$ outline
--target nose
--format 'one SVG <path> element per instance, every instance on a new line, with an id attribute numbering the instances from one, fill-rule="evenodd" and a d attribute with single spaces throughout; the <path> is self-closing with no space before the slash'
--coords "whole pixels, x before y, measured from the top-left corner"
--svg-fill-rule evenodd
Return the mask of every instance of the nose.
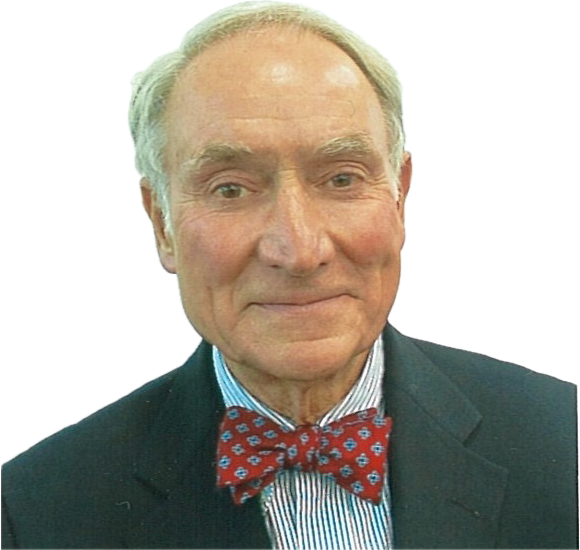
<path id="1" fill-rule="evenodd" d="M 307 192 L 300 183 L 296 182 L 288 185 L 281 185 L 273 198 L 269 214 L 258 245 L 258 254 L 262 263 L 273 268 L 283 269 L 292 276 L 303 277 L 313 274 L 320 268 L 328 264 L 334 256 L 334 245 L 325 223 L 324 218 L 314 199 Z"/>

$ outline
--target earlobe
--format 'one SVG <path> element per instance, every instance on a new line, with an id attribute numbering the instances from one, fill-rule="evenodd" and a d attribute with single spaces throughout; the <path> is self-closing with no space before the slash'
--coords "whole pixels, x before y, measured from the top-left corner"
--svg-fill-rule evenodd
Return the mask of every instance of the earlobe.
<path id="1" fill-rule="evenodd" d="M 141 181 L 141 187 L 142 203 L 151 221 L 153 226 L 156 244 L 161 263 L 165 270 L 172 274 L 176 273 L 175 256 L 175 249 L 173 236 L 166 226 L 163 212 L 157 200 L 155 193 L 147 179 L 143 178 Z"/>

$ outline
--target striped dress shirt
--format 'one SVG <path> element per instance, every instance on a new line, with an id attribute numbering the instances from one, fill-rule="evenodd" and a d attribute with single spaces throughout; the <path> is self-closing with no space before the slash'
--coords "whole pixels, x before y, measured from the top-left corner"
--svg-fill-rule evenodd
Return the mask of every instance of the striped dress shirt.
<path id="1" fill-rule="evenodd" d="M 275 548 L 284 549 L 393 549 L 393 534 L 388 483 L 386 478 L 381 501 L 377 506 L 361 499 L 337 485 L 335 481 L 316 472 L 285 471 L 260 493 L 261 505 L 269 535 Z M 384 409 L 382 401 L 382 382 L 384 370 L 384 358 L 381 336 L 373 345 L 359 378 L 344 399 L 321 418 L 317 424 L 323 426 L 355 412 L 375 407 L 382 413 Z M 213 359 L 216 375 L 226 406 L 240 406 L 254 411 L 281 425 L 294 429 L 296 424 L 268 407 L 250 394 L 237 380 L 227 366 L 220 351 L 213 346 Z"/>

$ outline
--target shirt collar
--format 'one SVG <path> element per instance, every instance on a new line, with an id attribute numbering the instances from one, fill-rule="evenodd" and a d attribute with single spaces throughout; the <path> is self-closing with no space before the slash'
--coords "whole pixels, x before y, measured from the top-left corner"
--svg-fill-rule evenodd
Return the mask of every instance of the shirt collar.
<path id="1" fill-rule="evenodd" d="M 382 392 L 382 383 L 384 371 L 384 358 L 382 338 L 380 335 L 372 346 L 360 376 L 344 398 L 318 420 L 318 424 L 322 426 L 353 413 L 370 408 L 376 408 L 383 413 Z M 257 412 L 279 424 L 293 429 L 297 426 L 293 421 L 271 409 L 247 391 L 245 387 L 239 382 L 227 366 L 220 350 L 216 347 L 212 346 L 214 368 L 219 387 L 226 407 L 239 406 Z"/>

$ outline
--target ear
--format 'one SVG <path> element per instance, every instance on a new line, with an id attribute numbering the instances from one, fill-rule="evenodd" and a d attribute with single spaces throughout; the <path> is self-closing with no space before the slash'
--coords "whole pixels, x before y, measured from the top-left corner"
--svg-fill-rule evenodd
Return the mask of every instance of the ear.
<path id="1" fill-rule="evenodd" d="M 409 152 L 405 151 L 402 165 L 400 170 L 398 186 L 399 190 L 399 196 L 397 202 L 397 206 L 402 219 L 404 222 L 404 207 L 405 201 L 410 189 L 412 174 L 412 158 Z"/>
<path id="2" fill-rule="evenodd" d="M 157 200 L 155 192 L 147 178 L 142 178 L 141 184 L 142 203 L 151 221 L 153 226 L 158 254 L 162 265 L 168 273 L 176 274 L 175 246 L 173 236 L 170 231 L 166 228 L 162 210 Z"/>

